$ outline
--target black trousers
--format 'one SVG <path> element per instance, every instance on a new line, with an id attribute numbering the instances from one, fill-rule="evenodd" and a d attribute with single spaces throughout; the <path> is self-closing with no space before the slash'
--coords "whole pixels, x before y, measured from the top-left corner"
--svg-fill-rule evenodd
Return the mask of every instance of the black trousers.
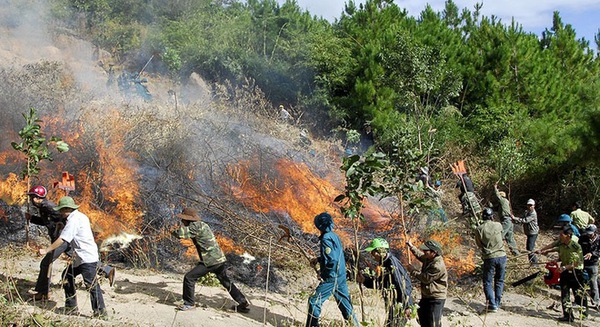
<path id="1" fill-rule="evenodd" d="M 94 313 L 100 313 L 105 311 L 105 306 L 102 293 L 96 277 L 97 275 L 97 270 L 98 262 L 92 263 L 84 263 L 74 268 L 71 263 L 63 272 L 63 278 L 64 282 L 63 287 L 65 291 L 65 299 L 66 297 L 65 306 L 68 307 L 77 307 L 77 303 L 75 283 L 75 277 L 81 274 L 84 280 L 84 282 L 89 291 L 90 295 L 91 305 Z"/>
<path id="2" fill-rule="evenodd" d="M 417 311 L 419 322 L 421 327 L 442 327 L 442 316 L 443 310 L 445 303 L 445 299 L 421 299 L 419 303 L 419 307 Z"/>
<path id="3" fill-rule="evenodd" d="M 49 287 L 50 283 L 49 274 L 50 267 L 55 260 L 64 252 L 68 249 L 70 243 L 63 242 L 58 248 L 52 251 L 47 253 L 42 260 L 40 264 L 40 271 L 36 282 L 35 291 L 42 294 L 47 294 L 49 291 Z"/>
<path id="4" fill-rule="evenodd" d="M 583 287 L 587 282 L 584 278 L 583 270 L 577 270 L 571 271 L 563 271 L 560 276 L 561 298 L 561 302 L 564 316 L 566 317 L 573 316 L 577 318 L 579 316 L 569 308 L 569 304 L 571 301 L 571 291 L 573 292 L 576 304 L 585 308 L 583 314 L 587 316 L 588 314 L 588 307 L 587 298 Z"/>
<path id="5" fill-rule="evenodd" d="M 226 265 L 223 263 L 207 267 L 202 263 L 200 263 L 191 270 L 184 276 L 183 287 L 183 296 L 184 304 L 189 305 L 194 305 L 195 303 L 194 297 L 195 291 L 195 285 L 199 278 L 203 277 L 210 272 L 214 273 L 221 284 L 228 291 L 231 296 L 238 304 L 247 303 L 245 296 L 241 292 L 230 280 L 226 273 Z"/>

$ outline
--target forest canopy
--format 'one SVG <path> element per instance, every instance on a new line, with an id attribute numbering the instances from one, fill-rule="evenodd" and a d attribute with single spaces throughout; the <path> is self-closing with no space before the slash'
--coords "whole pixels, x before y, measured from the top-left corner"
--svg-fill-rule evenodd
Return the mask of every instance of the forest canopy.
<path id="1" fill-rule="evenodd" d="M 518 186 L 526 193 L 541 192 L 540 188 L 552 190 L 541 196 L 563 197 L 556 205 L 557 211 L 576 198 L 584 198 L 588 208 L 595 206 L 600 125 L 600 60 L 598 56 L 600 32 L 594 43 L 578 37 L 572 27 L 556 12 L 541 36 L 525 31 L 517 21 L 507 22 L 480 15 L 481 4 L 471 8 L 460 8 L 450 0 L 440 13 L 427 6 L 414 18 L 390 0 L 368 0 L 360 6 L 349 0 L 339 19 L 329 22 L 301 9 L 294 0 L 279 4 L 274 0 L 88 0 L 54 0 L 54 14 L 97 45 L 133 66 L 154 55 L 160 64 L 152 67 L 149 72 L 185 79 L 194 71 L 210 82 L 242 83 L 251 80 L 275 106 L 282 104 L 297 108 L 312 131 L 326 135 L 333 131 L 357 131 L 372 138 L 377 149 L 390 153 L 400 144 L 418 150 L 429 166 L 445 169 L 450 160 L 467 159 L 477 167 L 480 184 L 497 181 Z"/>

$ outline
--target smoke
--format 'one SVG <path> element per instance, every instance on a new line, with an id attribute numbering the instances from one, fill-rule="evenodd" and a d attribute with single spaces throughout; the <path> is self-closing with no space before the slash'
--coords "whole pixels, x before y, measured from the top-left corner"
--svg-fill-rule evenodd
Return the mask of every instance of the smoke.
<path id="1" fill-rule="evenodd" d="M 103 87 L 106 83 L 108 76 L 107 72 L 97 64 L 98 50 L 90 43 L 76 37 L 64 24 L 51 16 L 51 2 L 40 0 L 0 0 L 0 63 L 5 68 L 18 68 L 43 61 L 59 63 L 71 74 L 75 80 L 77 88 L 84 92 L 88 92 L 97 97 L 104 97 L 111 93 Z"/>
<path id="2" fill-rule="evenodd" d="M 107 252 L 126 248 L 130 245 L 132 241 L 143 238 L 142 236 L 134 234 L 130 234 L 124 232 L 117 235 L 113 235 L 108 237 L 104 240 L 102 242 L 99 249 L 100 252 Z"/>

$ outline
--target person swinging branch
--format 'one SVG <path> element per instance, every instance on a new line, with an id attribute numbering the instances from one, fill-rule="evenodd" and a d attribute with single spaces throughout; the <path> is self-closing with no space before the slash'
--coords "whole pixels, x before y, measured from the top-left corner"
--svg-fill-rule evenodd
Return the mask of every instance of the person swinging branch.
<path id="1" fill-rule="evenodd" d="M 411 296 L 412 290 L 412 283 L 409 274 L 399 260 L 390 251 L 389 243 L 384 238 L 374 238 L 371 243 L 364 251 L 370 253 L 378 265 L 377 269 L 373 271 L 367 268 L 368 272 L 367 274 L 360 273 L 357 277 L 357 281 L 366 287 L 381 290 L 387 312 L 387 318 L 384 327 L 398 327 L 405 326 L 407 321 L 411 315 L 411 307 L 413 304 Z"/>
<path id="2" fill-rule="evenodd" d="M 210 272 L 214 273 L 221 284 L 238 304 L 233 306 L 232 310 L 239 312 L 246 313 L 250 312 L 250 304 L 246 298 L 242 293 L 229 278 L 226 272 L 226 258 L 218 244 L 214 235 L 208 224 L 202 222 L 196 210 L 188 208 L 184 208 L 182 213 L 178 215 L 181 220 L 183 226 L 178 229 L 173 231 L 173 235 L 180 239 L 191 239 L 196 247 L 200 260 L 198 264 L 184 276 L 183 287 L 183 304 L 177 307 L 177 310 L 184 311 L 195 309 L 195 285 L 199 278 L 203 277 Z"/>
<path id="3" fill-rule="evenodd" d="M 107 319 L 107 314 L 101 289 L 96 277 L 99 260 L 98 248 L 95 242 L 91 227 L 89 218 L 84 214 L 76 209 L 80 208 L 70 196 L 64 196 L 59 201 L 58 205 L 53 209 L 59 212 L 66 220 L 66 224 L 60 235 L 60 237 L 47 248 L 38 250 L 41 255 L 45 255 L 59 248 L 65 243 L 69 243 L 73 250 L 73 261 L 67 266 L 63 272 L 63 286 L 65 293 L 65 305 L 63 313 L 68 314 L 78 314 L 77 300 L 76 295 L 75 278 L 80 274 L 83 276 L 84 282 L 89 290 L 93 316 L 98 318 Z"/>

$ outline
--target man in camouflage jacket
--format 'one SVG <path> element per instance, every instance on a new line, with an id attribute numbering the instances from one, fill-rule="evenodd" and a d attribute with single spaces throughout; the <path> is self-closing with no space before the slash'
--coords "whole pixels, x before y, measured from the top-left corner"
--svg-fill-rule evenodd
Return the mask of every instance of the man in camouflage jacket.
<path id="1" fill-rule="evenodd" d="M 227 290 L 231 296 L 238 304 L 232 308 L 236 311 L 247 313 L 249 310 L 249 303 L 246 298 L 236 286 L 231 281 L 227 275 L 226 270 L 226 258 L 218 244 L 212 231 L 208 225 L 200 220 L 199 216 L 195 210 L 186 208 L 178 216 L 182 221 L 183 226 L 177 230 L 173 231 L 174 236 L 181 239 L 191 239 L 197 250 L 200 260 L 198 264 L 184 276 L 183 289 L 183 304 L 177 308 L 182 311 L 186 311 L 195 308 L 195 302 L 194 298 L 195 290 L 195 285 L 199 278 L 203 277 L 210 272 L 214 273 L 219 281 Z"/>

